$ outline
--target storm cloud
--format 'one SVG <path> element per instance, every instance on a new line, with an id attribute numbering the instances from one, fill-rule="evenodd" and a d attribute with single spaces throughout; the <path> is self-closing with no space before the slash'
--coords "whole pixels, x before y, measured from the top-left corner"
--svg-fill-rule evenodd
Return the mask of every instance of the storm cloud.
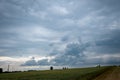
<path id="1" fill-rule="evenodd" d="M 55 65 L 82 66 L 90 66 L 98 64 L 117 64 L 119 63 L 120 51 L 120 37 L 119 39 L 120 31 L 120 19 L 119 0 L 73 0 L 19 0 L 0 0 L 0 61 L 5 62 L 6 62 L 6 56 L 9 62 L 12 58 L 13 63 L 18 57 L 18 61 L 21 58 L 26 59 L 19 64 L 20 65 L 24 66 L 49 65 Z M 35 59 L 31 59 L 30 57 L 35 57 Z"/>

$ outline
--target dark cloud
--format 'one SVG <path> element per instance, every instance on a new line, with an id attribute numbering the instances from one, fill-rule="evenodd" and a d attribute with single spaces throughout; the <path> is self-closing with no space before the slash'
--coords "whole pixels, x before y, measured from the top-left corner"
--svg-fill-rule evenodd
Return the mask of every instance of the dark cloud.
<path id="1" fill-rule="evenodd" d="M 35 57 L 31 58 L 31 59 L 27 61 L 23 64 L 20 66 L 34 66 L 38 65 L 35 59 L 33 58 Z"/>
<path id="2" fill-rule="evenodd" d="M 81 64 L 82 63 L 83 63 L 85 56 L 84 54 L 83 54 L 85 50 L 89 47 L 89 44 L 87 43 L 83 43 L 85 44 L 78 42 L 79 43 L 76 42 L 74 43 L 69 43 L 66 47 L 63 53 L 60 53 L 60 56 L 59 54 L 55 57 L 56 58 L 49 61 L 48 60 L 48 59 L 39 60 L 37 63 L 39 64 L 37 65 L 43 65 L 41 66 L 46 65 L 50 65 L 63 66 L 63 65 L 76 66 L 77 64 L 77 66 Z M 29 62 L 28 60 L 27 62 Z"/>
<path id="3" fill-rule="evenodd" d="M 16 56 L 32 56 L 36 55 L 51 56 L 55 56 L 55 58 L 51 60 L 45 59 L 37 61 L 34 60 L 36 59 L 31 59 L 24 63 L 24 65 L 27 65 L 31 66 L 36 65 L 65 65 L 76 66 L 81 65 L 92 64 L 104 63 L 104 61 L 100 60 L 103 58 L 97 58 L 91 59 L 94 55 L 88 60 L 88 56 L 94 53 L 94 54 L 99 56 L 100 57 L 106 55 L 110 56 L 111 60 L 110 59 L 105 62 L 107 64 L 117 63 L 116 58 L 118 58 L 110 55 L 114 54 L 119 56 L 120 50 L 120 37 L 119 39 L 120 31 L 120 19 L 119 0 L 92 0 L 94 1 L 88 0 L 54 0 L 0 0 L 0 52 L 0 56 L 7 56 L 11 57 Z M 37 25 L 39 28 L 34 27 Z M 87 52 L 89 54 L 84 54 Z"/>
<path id="4" fill-rule="evenodd" d="M 84 43 L 80 41 L 76 42 L 69 43 L 67 44 L 65 49 L 63 49 L 65 50 L 60 52 L 56 50 L 56 52 L 55 50 L 53 55 L 52 53 L 52 56 L 56 56 L 55 58 L 49 61 L 48 59 L 45 59 L 38 61 L 39 66 L 40 65 L 49 65 L 64 66 L 64 65 L 71 66 L 80 66 L 84 64 L 84 65 L 97 64 L 113 64 L 111 65 L 115 64 L 119 64 L 119 57 L 115 57 L 113 56 L 112 58 L 111 53 L 112 55 L 116 53 L 118 56 L 120 51 L 119 48 L 120 48 L 119 37 L 120 31 L 118 30 L 112 30 L 108 32 L 107 32 L 103 35 L 100 36 L 101 39 L 98 39 L 98 41 L 95 41 L 94 44 L 89 42 L 88 43 Z M 93 56 L 89 58 L 88 59 L 89 54 L 93 53 L 93 52 L 97 54 L 97 55 L 101 55 L 106 54 L 110 56 L 111 57 L 101 57 L 99 56 L 98 58 Z M 86 51 L 90 53 L 86 55 L 84 52 L 86 52 Z M 93 57 L 95 58 L 92 58 Z"/>
<path id="5" fill-rule="evenodd" d="M 89 59 L 85 58 L 87 59 L 84 61 L 85 64 L 90 65 L 95 65 L 99 64 L 104 65 L 119 65 L 120 63 L 119 64 L 120 60 L 120 57 L 119 56 L 117 57 L 112 56 L 108 57 L 103 57 L 105 56 L 101 57 L 97 58 L 98 57 Z"/>
<path id="6" fill-rule="evenodd" d="M 70 43 L 66 45 L 66 47 L 63 54 L 62 52 L 61 55 L 56 57 L 56 58 L 52 60 L 56 63 L 53 65 L 65 65 L 74 66 L 78 66 L 82 64 L 80 63 L 83 63 L 85 58 L 84 51 L 88 50 L 86 49 L 91 45 L 88 43 L 74 42 L 75 43 Z"/>
<path id="7" fill-rule="evenodd" d="M 89 48 L 89 44 L 87 43 L 84 44 L 79 42 L 80 43 L 72 43 L 68 44 L 65 50 L 65 54 L 69 55 L 74 56 L 74 55 L 77 56 L 85 51 L 88 46 Z"/>
<path id="8" fill-rule="evenodd" d="M 49 59 L 43 59 L 38 61 L 38 65 L 46 66 L 47 65 L 51 65 L 51 63 L 47 60 Z"/>
<path id="9" fill-rule="evenodd" d="M 44 66 L 53 65 L 53 62 L 50 62 L 49 59 L 44 59 L 36 61 L 35 59 L 31 59 L 27 61 L 20 66 Z"/>
<path id="10" fill-rule="evenodd" d="M 109 54 L 120 53 L 120 39 L 119 34 L 120 36 L 120 30 L 119 29 L 117 30 L 112 30 L 108 32 L 100 37 L 100 38 L 102 38 L 95 42 L 96 44 L 94 51 L 96 48 L 97 50 L 96 49 L 97 53 L 101 53 L 105 54 L 105 53 Z"/>
<path id="11" fill-rule="evenodd" d="M 108 60 L 103 64 L 110 64 L 115 65 L 117 65 L 115 64 L 120 65 L 120 56 L 116 57 L 109 57 Z"/>
<path id="12" fill-rule="evenodd" d="M 65 37 L 62 37 L 61 41 L 66 42 L 70 41 L 69 40 L 69 37 L 67 36 L 63 36 Z"/>

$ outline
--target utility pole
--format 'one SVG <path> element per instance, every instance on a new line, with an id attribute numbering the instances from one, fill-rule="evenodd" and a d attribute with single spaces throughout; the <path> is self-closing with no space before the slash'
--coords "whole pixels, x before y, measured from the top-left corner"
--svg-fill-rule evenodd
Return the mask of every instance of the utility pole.
<path id="1" fill-rule="evenodd" d="M 9 72 L 9 69 L 10 65 L 8 65 L 8 67 L 7 71 Z"/>

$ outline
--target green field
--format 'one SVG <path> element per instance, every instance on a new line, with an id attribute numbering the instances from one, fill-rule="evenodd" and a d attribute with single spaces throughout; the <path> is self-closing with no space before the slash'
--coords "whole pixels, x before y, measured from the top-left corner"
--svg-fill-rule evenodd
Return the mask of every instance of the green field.
<path id="1" fill-rule="evenodd" d="M 110 68 L 111 67 L 102 67 L 100 68 L 94 67 L 90 68 L 78 68 L 74 69 L 62 70 L 55 70 L 49 71 L 51 70 L 39 71 L 24 72 L 12 73 L 1 73 L 0 76 L 0 80 L 90 80 L 102 73 L 106 71 L 106 70 Z"/>

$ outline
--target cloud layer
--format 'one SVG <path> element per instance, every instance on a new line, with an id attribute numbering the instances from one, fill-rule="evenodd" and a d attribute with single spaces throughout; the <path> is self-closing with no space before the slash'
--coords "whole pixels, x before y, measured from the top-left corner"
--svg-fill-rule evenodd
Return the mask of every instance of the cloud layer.
<path id="1" fill-rule="evenodd" d="M 2 57 L 18 58 L 23 57 L 35 57 L 35 59 L 25 60 L 23 64 L 21 64 L 25 66 L 42 65 L 56 65 L 61 66 L 59 65 L 78 66 L 86 66 L 99 64 L 118 64 L 120 60 L 119 61 L 120 55 L 120 37 L 119 39 L 120 31 L 120 19 L 119 0 L 106 0 L 102 1 L 96 0 L 90 1 L 92 0 L 36 0 L 2 0 L 0 2 L 0 55 L 0 60 L 5 61 L 7 61 L 5 59 L 1 58 Z M 43 57 L 47 57 L 48 58 L 43 58 Z"/>

